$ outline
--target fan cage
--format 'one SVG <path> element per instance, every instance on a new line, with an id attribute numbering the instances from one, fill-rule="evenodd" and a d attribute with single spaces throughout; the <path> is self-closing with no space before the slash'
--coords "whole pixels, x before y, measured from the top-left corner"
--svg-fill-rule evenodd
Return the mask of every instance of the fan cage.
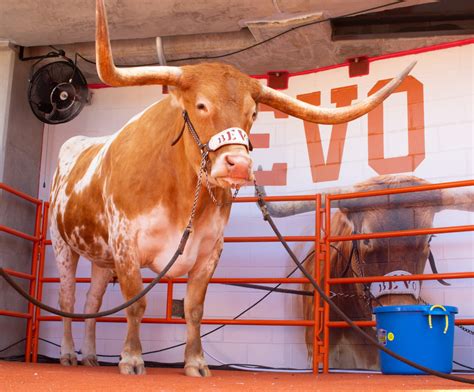
<path id="1" fill-rule="evenodd" d="M 86 79 L 77 66 L 71 61 L 64 60 L 53 62 L 46 64 L 37 70 L 33 75 L 30 80 L 28 91 L 28 100 L 31 108 L 35 116 L 41 121 L 48 124 L 58 124 L 70 121 L 76 117 L 81 111 L 89 98 L 89 92 Z"/>

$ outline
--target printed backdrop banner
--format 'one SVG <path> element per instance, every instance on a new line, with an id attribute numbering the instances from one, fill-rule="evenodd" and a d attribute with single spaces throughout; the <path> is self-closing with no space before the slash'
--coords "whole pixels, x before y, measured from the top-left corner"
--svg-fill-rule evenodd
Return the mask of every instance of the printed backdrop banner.
<path id="1" fill-rule="evenodd" d="M 414 60 L 418 62 L 409 76 L 391 97 L 369 114 L 349 123 L 330 126 L 314 124 L 297 119 L 262 105 L 251 133 L 254 165 L 258 182 L 272 195 L 312 194 L 329 189 L 351 186 L 378 175 L 412 175 L 431 182 L 444 182 L 473 178 L 474 122 L 474 44 L 470 44 L 371 61 L 369 75 L 350 79 L 347 66 L 292 75 L 286 94 L 321 107 L 342 107 L 356 102 L 376 92 Z M 117 131 L 134 115 L 163 97 L 159 86 L 112 88 L 94 90 L 92 101 L 77 118 L 66 124 L 45 126 L 40 187 L 40 197 L 47 200 L 60 146 L 69 138 L 76 135 L 103 136 Z M 308 364 L 304 327 L 272 327 L 228 326 L 204 338 L 204 347 L 210 364 L 227 363 L 249 363 L 279 367 L 306 368 Z M 287 277 L 294 268 L 290 260 L 278 244 L 236 244 L 226 243 L 215 277 Z M 439 272 L 473 271 L 474 238 L 471 232 L 435 236 L 430 245 Z M 264 294 L 247 289 L 211 284 L 205 303 L 205 318 L 232 318 L 259 300 Z M 474 317 L 473 285 L 471 280 L 452 280 L 450 288 L 427 280 L 416 292 L 427 302 L 458 306 L 460 318 Z M 304 318 L 302 300 L 299 296 L 274 293 L 240 317 L 256 319 L 300 319 Z M 226 236 L 272 235 L 254 204 L 234 204 Z M 182 325 L 158 325 L 143 324 L 142 329 L 143 351 L 149 351 L 165 348 L 184 341 L 185 331 Z M 98 323 L 97 350 L 99 354 L 119 354 L 125 334 L 125 324 Z M 276 220 L 285 235 L 308 235 L 314 233 L 314 212 Z M 474 354 L 472 337 L 456 327 L 454 360 L 473 366 Z M 446 210 L 434 215 L 433 227 L 473 224 L 474 216 L 471 212 Z M 162 317 L 165 313 L 166 286 L 161 286 L 149 294 L 146 317 Z M 59 343 L 63 334 L 60 323 L 42 322 L 40 337 Z M 145 356 L 146 360 L 172 362 L 183 361 L 183 347 Z M 104 298 L 103 310 L 123 302 L 118 286 L 110 285 Z M 44 291 L 44 299 L 53 306 L 57 304 L 57 284 L 46 284 Z M 83 307 L 87 285 L 79 283 L 76 293 L 76 311 Z M 52 251 L 48 249 L 45 276 L 57 276 Z M 40 353 L 58 357 L 58 349 L 41 341 Z M 74 323 L 76 350 L 82 343 L 82 323 Z M 77 276 L 89 276 L 90 262 L 81 259 Z M 302 258 L 312 245 L 294 243 L 293 248 Z M 179 299 L 184 296 L 185 287 L 175 285 L 174 298 Z M 254 190 L 249 187 L 241 190 L 240 195 L 252 195 Z M 212 326 L 203 326 L 203 332 L 211 331 Z M 149 271 L 143 270 L 144 276 L 153 276 Z M 114 361 L 118 358 L 101 359 Z"/>

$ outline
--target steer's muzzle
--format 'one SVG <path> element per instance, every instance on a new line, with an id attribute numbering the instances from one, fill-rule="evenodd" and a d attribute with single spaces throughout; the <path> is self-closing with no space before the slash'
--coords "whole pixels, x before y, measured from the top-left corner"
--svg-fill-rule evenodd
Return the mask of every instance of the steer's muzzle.
<path id="1" fill-rule="evenodd" d="M 232 146 L 229 151 L 223 152 L 218 156 L 212 166 L 211 177 L 216 183 L 216 185 L 223 187 L 233 187 L 233 188 L 242 186 L 249 182 L 253 181 L 252 160 L 245 149 L 240 146 Z"/>
<path id="2" fill-rule="evenodd" d="M 234 179 L 238 179 L 249 180 L 250 176 L 251 164 L 251 159 L 248 157 L 243 155 L 227 154 L 225 156 L 225 164 L 230 178 Z"/>

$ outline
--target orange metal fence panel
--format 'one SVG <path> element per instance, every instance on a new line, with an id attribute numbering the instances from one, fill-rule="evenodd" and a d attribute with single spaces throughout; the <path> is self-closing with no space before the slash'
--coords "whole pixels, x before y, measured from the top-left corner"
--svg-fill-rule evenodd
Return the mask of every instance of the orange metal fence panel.
<path id="1" fill-rule="evenodd" d="M 33 243 L 33 247 L 31 265 L 31 273 L 29 274 L 10 269 L 3 270 L 13 277 L 29 280 L 29 294 L 35 297 L 37 276 L 38 258 L 40 250 L 41 236 L 41 224 L 43 204 L 41 200 L 34 198 L 3 183 L 0 183 L 0 189 L 8 193 L 35 205 L 36 209 L 35 216 L 34 234 L 30 235 L 3 225 L 0 226 L 1 231 Z M 30 363 L 31 359 L 32 343 L 34 339 L 34 333 L 33 326 L 35 306 L 29 302 L 27 313 L 4 310 L 0 310 L 0 315 L 27 319 L 26 332 L 25 355 L 25 361 Z"/>
<path id="2" fill-rule="evenodd" d="M 319 322 L 322 311 L 318 308 L 314 320 L 280 320 L 220 319 L 203 319 L 201 324 L 222 325 L 255 325 L 278 326 L 313 326 L 316 332 L 314 342 L 313 352 L 319 351 L 322 344 L 320 336 L 323 322 Z M 142 323 L 184 324 L 186 320 L 172 317 L 172 309 L 173 289 L 176 284 L 187 284 L 187 278 L 170 279 L 164 278 L 159 283 L 167 284 L 166 317 L 159 318 L 155 317 L 146 317 L 142 318 Z M 290 284 L 300 284 L 309 282 L 306 278 L 212 278 L 209 284 L 248 283 L 273 284 L 279 283 Z M 46 234 L 41 244 L 40 258 L 38 273 L 38 284 L 36 294 L 36 298 L 41 301 L 43 292 L 43 285 L 47 283 L 59 283 L 59 277 L 44 277 L 45 247 L 51 245 L 51 241 L 46 239 Z M 35 313 L 34 328 L 36 332 L 33 343 L 33 361 L 37 361 L 40 323 L 47 321 L 61 321 L 60 317 L 53 315 L 43 315 L 38 307 Z M 278 238 L 274 236 L 264 236 L 260 237 L 227 237 L 223 240 L 230 243 L 251 242 L 278 242 Z M 321 243 L 320 231 L 317 227 L 314 236 L 286 236 L 285 240 L 289 242 L 312 242 L 316 245 Z M 320 208 L 321 200 L 320 195 L 269 197 L 268 200 L 275 201 L 311 200 L 319 203 L 317 208 Z M 110 316 L 96 319 L 100 322 L 125 323 L 127 318 Z M 49 203 L 45 202 L 44 207 L 42 233 L 46 233 Z M 253 197 L 237 198 L 234 202 L 254 202 L 258 199 Z M 76 283 L 90 283 L 90 278 L 76 278 Z M 143 278 L 144 283 L 152 282 L 152 278 Z M 79 319 L 74 321 L 83 322 Z"/>
<path id="3" fill-rule="evenodd" d="M 342 284 L 381 281 L 451 279 L 474 278 L 474 272 L 464 272 L 402 276 L 378 276 L 354 278 L 340 278 L 330 277 L 330 248 L 332 242 L 371 238 L 386 238 L 413 235 L 419 235 L 474 231 L 474 225 L 435 228 L 340 236 L 331 236 L 331 201 L 352 198 L 367 197 L 441 189 L 474 185 L 474 181 L 461 181 L 395 189 L 326 196 L 326 204 L 323 208 L 321 194 L 300 196 L 265 197 L 266 201 L 290 201 L 307 200 L 316 202 L 315 227 L 315 235 L 303 236 L 285 236 L 286 240 L 292 242 L 314 242 L 315 256 L 314 278 L 320 282 L 325 292 L 329 297 L 331 284 Z M 13 276 L 30 280 L 30 294 L 42 301 L 44 284 L 60 282 L 57 277 L 44 277 L 44 268 L 46 247 L 52 244 L 46 238 L 49 203 L 31 197 L 0 183 L 0 188 L 37 205 L 34 235 L 29 235 L 1 225 L 0 230 L 30 241 L 34 243 L 31 274 L 10 270 L 5 270 Z M 321 304 L 320 296 L 315 292 L 313 314 L 313 320 L 297 320 L 203 319 L 203 324 L 310 326 L 314 327 L 313 340 L 313 371 L 317 372 L 322 363 L 324 373 L 329 371 L 329 328 L 346 328 L 348 323 L 330 320 L 328 303 Z M 25 354 L 26 360 L 37 361 L 39 331 L 41 322 L 62 320 L 59 316 L 41 314 L 41 310 L 29 304 L 27 313 L 0 310 L 0 315 L 26 318 L 28 323 L 27 328 L 27 346 Z M 166 312 L 165 317 L 145 317 L 142 322 L 147 323 L 182 324 L 186 322 L 182 319 L 172 317 L 172 308 L 173 290 L 176 284 L 187 284 L 187 278 L 176 279 L 163 279 L 160 283 L 167 285 Z M 309 283 L 306 278 L 212 278 L 210 284 L 235 283 L 249 283 L 272 284 L 276 283 L 297 284 Z M 226 237 L 224 241 L 230 243 L 247 242 L 276 242 L 278 237 L 268 236 L 258 237 Z M 127 322 L 125 317 L 108 316 L 97 320 L 101 322 Z M 257 202 L 257 197 L 241 197 L 234 201 L 238 203 Z M 456 325 L 474 325 L 474 319 L 457 319 Z M 359 321 L 355 323 L 360 326 L 374 326 L 374 321 Z M 77 283 L 89 283 L 91 278 L 77 278 Z M 149 283 L 153 278 L 144 278 L 143 283 Z"/>
<path id="4" fill-rule="evenodd" d="M 331 284 L 367 283 L 389 281 L 428 280 L 474 278 L 474 272 L 441 273 L 435 274 L 415 274 L 408 276 L 378 276 L 351 278 L 332 278 L 330 266 L 330 247 L 332 242 L 347 241 L 377 238 L 391 238 L 396 237 L 452 233 L 459 232 L 474 231 L 474 225 L 443 227 L 425 229 L 403 230 L 387 232 L 356 234 L 346 236 L 341 236 L 331 235 L 331 219 L 330 215 L 331 205 L 331 201 L 368 197 L 410 193 L 416 192 L 463 187 L 474 186 L 474 180 L 467 180 L 465 181 L 459 181 L 408 187 L 361 192 L 357 192 L 335 195 L 327 195 L 326 200 L 326 235 L 324 239 L 326 252 L 325 283 L 326 294 L 329 295 Z M 329 318 L 329 307 L 327 306 L 325 310 L 324 329 L 325 345 L 326 351 L 323 360 L 323 373 L 329 372 L 329 328 L 345 328 L 349 327 L 347 323 L 343 321 L 331 321 Z M 474 319 L 456 319 L 455 325 L 474 325 Z M 356 321 L 355 324 L 361 327 L 371 327 L 375 326 L 375 321 Z"/>

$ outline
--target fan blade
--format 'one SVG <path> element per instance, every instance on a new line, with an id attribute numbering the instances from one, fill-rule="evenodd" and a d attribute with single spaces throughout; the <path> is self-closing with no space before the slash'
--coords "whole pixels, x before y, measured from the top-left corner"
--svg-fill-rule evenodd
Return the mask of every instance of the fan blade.
<path id="1" fill-rule="evenodd" d="M 57 107 L 56 103 L 52 103 L 52 111 L 49 113 L 45 113 L 45 117 L 47 120 L 51 120 L 54 115 L 55 115 L 57 111 Z"/>

